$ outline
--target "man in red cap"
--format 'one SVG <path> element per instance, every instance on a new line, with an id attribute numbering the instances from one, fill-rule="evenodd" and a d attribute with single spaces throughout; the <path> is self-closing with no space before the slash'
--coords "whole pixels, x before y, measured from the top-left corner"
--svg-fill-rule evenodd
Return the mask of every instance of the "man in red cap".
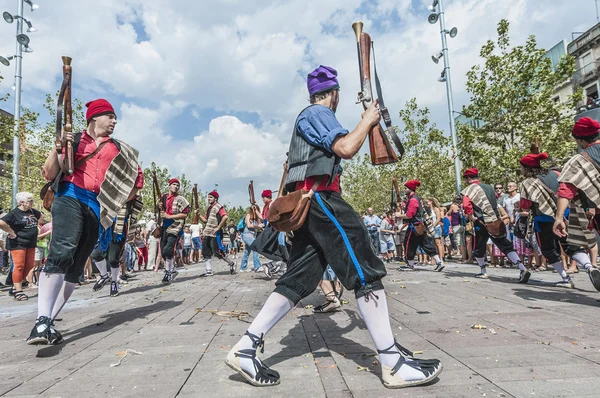
<path id="1" fill-rule="evenodd" d="M 549 171 L 541 167 L 541 161 L 548 158 L 548 153 L 529 154 L 520 159 L 521 171 L 526 178 L 521 184 L 520 191 L 520 206 L 522 210 L 532 212 L 533 214 L 535 234 L 542 253 L 547 260 L 563 279 L 554 285 L 558 287 L 574 288 L 574 282 L 565 270 L 560 251 L 561 247 L 567 255 L 571 257 L 582 267 L 590 268 L 590 277 L 592 281 L 600 281 L 600 271 L 591 268 L 590 258 L 585 250 L 590 247 L 585 235 L 590 235 L 593 244 L 595 244 L 595 236 L 587 230 L 587 219 L 584 211 L 580 207 L 575 210 L 571 218 L 569 213 L 565 215 L 569 220 L 569 233 L 567 237 L 559 237 L 553 233 L 554 218 L 557 210 L 556 197 L 559 188 L 558 173 L 553 171 Z M 576 214 L 581 214 L 584 221 L 583 226 Z M 600 286 L 595 287 L 600 290 Z"/>
<path id="2" fill-rule="evenodd" d="M 186 217 L 190 211 L 190 204 L 185 197 L 178 195 L 181 184 L 177 178 L 172 178 L 169 182 L 169 191 L 160 198 L 159 207 L 161 210 L 160 216 L 162 220 L 161 253 L 165 263 L 165 273 L 162 282 L 169 283 L 173 281 L 178 274 L 173 260 L 178 241 L 182 236 Z"/>
<path id="3" fill-rule="evenodd" d="M 406 208 L 406 212 L 398 217 L 407 220 L 408 228 L 405 236 L 404 245 L 405 253 L 409 269 L 414 270 L 414 258 L 420 245 L 424 252 L 435 260 L 436 264 L 435 271 L 441 272 L 445 266 L 442 261 L 437 252 L 432 238 L 427 235 L 425 220 L 428 216 L 423 206 L 421 198 L 416 192 L 417 188 L 422 184 L 417 180 L 410 180 L 405 183 Z"/>
<path id="4" fill-rule="evenodd" d="M 228 215 L 224 207 L 218 202 L 219 196 L 218 191 L 214 190 L 209 193 L 207 198 L 209 206 L 205 216 L 200 215 L 200 219 L 206 224 L 203 230 L 203 240 L 202 253 L 205 260 L 205 276 L 213 276 L 211 258 L 214 256 L 228 263 L 232 276 L 236 271 L 236 263 L 232 260 L 227 258 L 225 254 L 221 250 L 219 246 L 218 239 L 221 233 L 223 226 L 227 223 Z"/>
<path id="5" fill-rule="evenodd" d="M 227 354 L 226 363 L 254 386 L 274 386 L 280 383 L 280 374 L 265 365 L 257 356 L 256 348 L 264 348 L 264 337 L 299 301 L 313 292 L 318 285 L 328 264 L 345 287 L 354 291 L 358 308 L 379 354 L 383 384 L 389 388 L 400 388 L 425 384 L 435 379 L 443 369 L 439 360 L 423 360 L 412 357 L 412 353 L 396 344 L 390 323 L 386 296 L 382 281 L 387 269 L 370 243 L 369 233 L 356 212 L 342 197 L 340 191 L 341 159 L 351 159 L 359 152 L 370 130 L 379 123 L 381 117 L 375 101 L 362 115 L 360 122 L 351 132 L 342 127 L 335 115 L 340 98 L 336 69 L 321 65 L 307 76 L 307 85 L 311 104 L 299 114 L 294 127 L 288 152 L 288 163 L 285 185 L 286 192 L 302 191 L 313 192 L 304 224 L 293 233 L 288 269 L 275 283 L 275 289 L 242 337 Z"/>
<path id="6" fill-rule="evenodd" d="M 264 204 L 262 212 L 262 217 L 266 227 L 267 221 L 267 217 L 268 213 L 272 200 L 272 191 L 267 189 L 268 190 L 263 190 L 262 194 L 261 196 Z"/>
<path id="7" fill-rule="evenodd" d="M 600 232 L 600 124 L 591 118 L 585 117 L 580 119 L 574 124 L 572 135 L 581 151 L 566 163 L 559 178 L 560 186 L 557 194 L 558 199 L 553 231 L 559 237 L 578 235 L 576 231 L 571 229 L 571 218 L 576 217 L 583 223 L 587 222 L 581 214 L 574 214 L 579 206 L 593 215 L 589 228 Z M 596 289 L 600 290 L 600 272 L 595 272 L 590 264 L 585 264 L 585 268 Z M 571 203 L 568 228 L 564 220 L 564 214 Z M 584 239 L 589 240 L 589 236 Z"/>
<path id="8" fill-rule="evenodd" d="M 513 243 L 506 238 L 506 228 L 501 218 L 494 189 L 491 185 L 481 183 L 479 179 L 479 172 L 477 168 L 470 168 L 464 171 L 463 177 L 469 185 L 460 193 L 463 195 L 463 209 L 465 214 L 470 220 L 474 222 L 475 236 L 475 242 L 473 254 L 481 270 L 475 277 L 486 279 L 488 278 L 486 270 L 485 258 L 488 239 L 491 239 L 494 244 L 506 255 L 511 262 L 519 267 L 520 273 L 518 283 L 527 283 L 531 275 L 526 269 L 513 247 Z"/>
<path id="9" fill-rule="evenodd" d="M 111 242 L 126 239 L 126 219 L 118 217 L 128 202 L 135 200 L 138 192 L 143 186 L 143 174 L 138 162 L 138 152 L 127 144 L 111 137 L 117 123 L 115 111 L 110 103 L 103 98 L 86 103 L 87 130 L 74 135 L 63 130 L 62 142 L 72 141 L 73 145 L 74 172 L 67 176 L 62 173 L 58 155 L 54 149 L 50 152 L 42 168 L 43 175 L 49 181 L 53 181 L 53 190 L 56 194 L 52 207 L 53 233 L 46 265 L 40 275 L 38 295 L 38 317 L 27 341 L 28 344 L 56 344 L 62 341 L 62 336 L 54 329 L 53 321 L 70 297 L 78 282 L 88 258 L 97 242 L 105 252 Z M 130 214 L 129 219 L 135 216 Z"/>

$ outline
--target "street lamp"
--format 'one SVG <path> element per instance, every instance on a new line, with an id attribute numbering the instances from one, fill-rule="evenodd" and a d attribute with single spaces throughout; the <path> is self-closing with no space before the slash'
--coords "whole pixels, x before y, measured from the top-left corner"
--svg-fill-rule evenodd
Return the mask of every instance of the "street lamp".
<path id="1" fill-rule="evenodd" d="M 16 22 L 16 51 L 14 55 L 6 57 L 0 57 L 0 63 L 6 66 L 10 66 L 10 60 L 16 59 L 15 72 L 15 98 L 13 150 L 12 194 L 12 206 L 16 208 L 16 195 L 18 191 L 20 147 L 20 135 L 21 97 L 22 67 L 22 52 L 30 53 L 34 50 L 29 46 L 30 37 L 23 33 L 23 21 L 28 27 L 27 32 L 34 32 L 36 31 L 31 22 L 23 17 L 23 11 L 24 3 L 26 3 L 31 7 L 31 11 L 38 9 L 38 5 L 34 4 L 32 0 L 17 0 L 17 13 L 15 14 L 5 11 L 2 15 L 5 22 L 10 23 Z"/>
<path id="2" fill-rule="evenodd" d="M 447 35 L 452 38 L 456 37 L 459 30 L 455 27 L 448 31 L 445 26 L 445 16 L 443 8 L 443 0 L 433 0 L 432 4 L 427 8 L 433 13 L 428 16 L 428 22 L 431 24 L 440 23 L 440 30 L 442 45 L 442 50 L 436 54 L 432 56 L 432 61 L 437 64 L 443 58 L 444 64 L 444 68 L 438 80 L 440 82 L 445 82 L 446 86 L 448 107 L 448 113 L 454 158 L 455 180 L 457 194 L 461 192 L 461 169 L 460 160 L 458 154 L 457 141 L 455 124 L 453 115 L 454 111 L 453 104 L 453 98 L 450 71 L 450 64 L 448 54 L 447 39 Z"/>

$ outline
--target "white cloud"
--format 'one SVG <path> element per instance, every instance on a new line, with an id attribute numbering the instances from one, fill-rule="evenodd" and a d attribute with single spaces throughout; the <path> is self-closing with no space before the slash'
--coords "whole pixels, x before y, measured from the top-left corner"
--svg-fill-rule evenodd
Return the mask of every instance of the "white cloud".
<path id="1" fill-rule="evenodd" d="M 185 172 L 187 176 L 209 188 L 218 183 L 223 194 L 245 192 L 243 181 L 254 178 L 258 187 L 276 189 L 294 118 L 307 103 L 304 75 L 319 64 L 333 65 L 340 73 L 342 96 L 337 116 L 349 130 L 360 119 L 361 107 L 353 102 L 359 87 L 352 22 L 360 18 L 373 37 L 387 105 L 394 117 L 407 99 L 416 96 L 420 105 L 430 107 L 433 119 L 442 129 L 448 126 L 445 86 L 437 82 L 442 66 L 431 63 L 430 56 L 440 48 L 439 26 L 427 23 L 429 0 L 382 0 L 374 1 L 350 0 L 306 1 L 232 0 L 187 2 L 176 0 L 65 0 L 58 2 L 42 2 L 40 9 L 32 13 L 26 8 L 26 15 L 39 30 L 29 34 L 34 53 L 23 55 L 23 105 L 39 109 L 44 100 L 40 93 L 57 91 L 61 55 L 72 55 L 74 71 L 74 97 L 85 99 L 96 97 L 116 98 L 123 102 L 117 134 L 140 150 L 144 163 L 167 164 L 175 173 Z M 500 18 L 510 18 L 512 43 L 523 43 L 528 34 L 536 34 L 541 45 L 549 47 L 576 31 L 585 30 L 596 22 L 593 2 L 557 0 L 540 5 L 537 0 L 446 0 L 447 27 L 458 26 L 459 36 L 449 40 L 456 109 L 469 100 L 464 88 L 465 74 L 478 61 L 479 50 L 486 40 L 496 38 L 496 24 Z M 256 113 L 261 119 L 252 126 L 232 116 L 215 117 L 205 132 L 191 125 L 187 137 L 173 131 L 169 120 L 181 114 L 192 105 L 191 116 L 204 121 L 203 109 L 227 115 L 235 112 Z M 13 54 L 15 26 L 2 23 L 0 28 L 0 55 Z M 0 91 L 10 91 L 14 64 L 10 68 L 0 67 L 5 80 Z M 146 41 L 136 31 L 141 25 L 145 29 Z M 244 199 L 231 202 L 245 203 Z"/>

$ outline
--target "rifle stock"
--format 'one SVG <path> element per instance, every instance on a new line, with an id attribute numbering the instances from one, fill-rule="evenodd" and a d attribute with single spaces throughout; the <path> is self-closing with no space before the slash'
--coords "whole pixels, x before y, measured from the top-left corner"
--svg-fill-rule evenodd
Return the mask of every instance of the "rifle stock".
<path id="1" fill-rule="evenodd" d="M 157 219 L 157 226 L 152 235 L 156 238 L 161 238 L 162 234 L 162 219 L 159 213 L 163 210 L 162 207 L 162 195 L 160 190 L 160 186 L 155 172 L 153 170 L 152 175 L 153 183 L 155 191 L 159 199 L 155 203 L 155 212 Z"/>
<path id="2" fill-rule="evenodd" d="M 373 94 L 371 80 L 371 70 L 370 66 L 371 50 L 371 40 L 370 35 L 362 31 L 362 22 L 355 22 L 353 25 L 357 40 L 357 46 L 361 84 L 361 91 L 358 95 L 358 102 L 362 102 L 365 111 L 373 102 Z M 369 134 L 369 144 L 371 159 L 373 165 L 379 165 L 397 162 L 398 158 L 391 145 L 381 126 L 378 124 L 372 128 Z"/>
<path id="3" fill-rule="evenodd" d="M 193 201 L 194 215 L 193 217 L 192 224 L 198 224 L 199 220 L 199 201 L 198 197 L 197 184 L 194 184 L 193 191 Z"/>
<path id="4" fill-rule="evenodd" d="M 61 141 L 63 132 L 68 133 L 72 133 L 72 107 L 71 96 L 72 76 L 71 57 L 62 56 L 63 66 L 63 82 L 61 86 L 57 103 L 56 118 L 56 133 L 55 148 L 57 152 L 59 166 L 64 175 L 72 175 L 74 168 L 74 158 L 73 153 L 72 140 L 67 140 L 65 144 Z"/>

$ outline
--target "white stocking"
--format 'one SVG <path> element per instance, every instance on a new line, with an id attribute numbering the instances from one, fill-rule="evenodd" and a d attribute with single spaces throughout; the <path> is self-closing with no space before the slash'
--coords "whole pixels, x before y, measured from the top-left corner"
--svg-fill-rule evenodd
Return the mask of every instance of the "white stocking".
<path id="1" fill-rule="evenodd" d="M 573 254 L 572 257 L 577 263 L 584 267 L 585 267 L 586 271 L 590 268 L 592 267 L 590 258 L 587 254 L 582 252 L 580 252 Z"/>
<path id="2" fill-rule="evenodd" d="M 111 278 L 112 282 L 117 282 L 119 277 L 120 268 L 112 268 L 111 266 Z"/>
<path id="3" fill-rule="evenodd" d="M 95 264 L 99 271 L 101 276 L 103 276 L 107 274 L 107 265 L 106 260 L 100 260 L 102 261 L 95 262 Z"/>
<path id="4" fill-rule="evenodd" d="M 64 306 L 71 296 L 76 287 L 76 283 L 67 282 L 65 281 L 59 294 L 55 304 L 52 311 L 52 320 L 54 320 L 60 312 Z"/>
<path id="5" fill-rule="evenodd" d="M 514 251 L 512 251 L 507 254 L 508 259 L 514 264 L 518 266 L 518 268 L 522 271 L 526 270 L 525 266 L 524 266 L 520 260 L 520 258 L 516 252 Z"/>
<path id="6" fill-rule="evenodd" d="M 47 273 L 42 271 L 39 278 L 38 297 L 38 318 L 42 316 L 50 318 L 55 304 L 60 293 L 63 285 L 65 274 Z"/>

